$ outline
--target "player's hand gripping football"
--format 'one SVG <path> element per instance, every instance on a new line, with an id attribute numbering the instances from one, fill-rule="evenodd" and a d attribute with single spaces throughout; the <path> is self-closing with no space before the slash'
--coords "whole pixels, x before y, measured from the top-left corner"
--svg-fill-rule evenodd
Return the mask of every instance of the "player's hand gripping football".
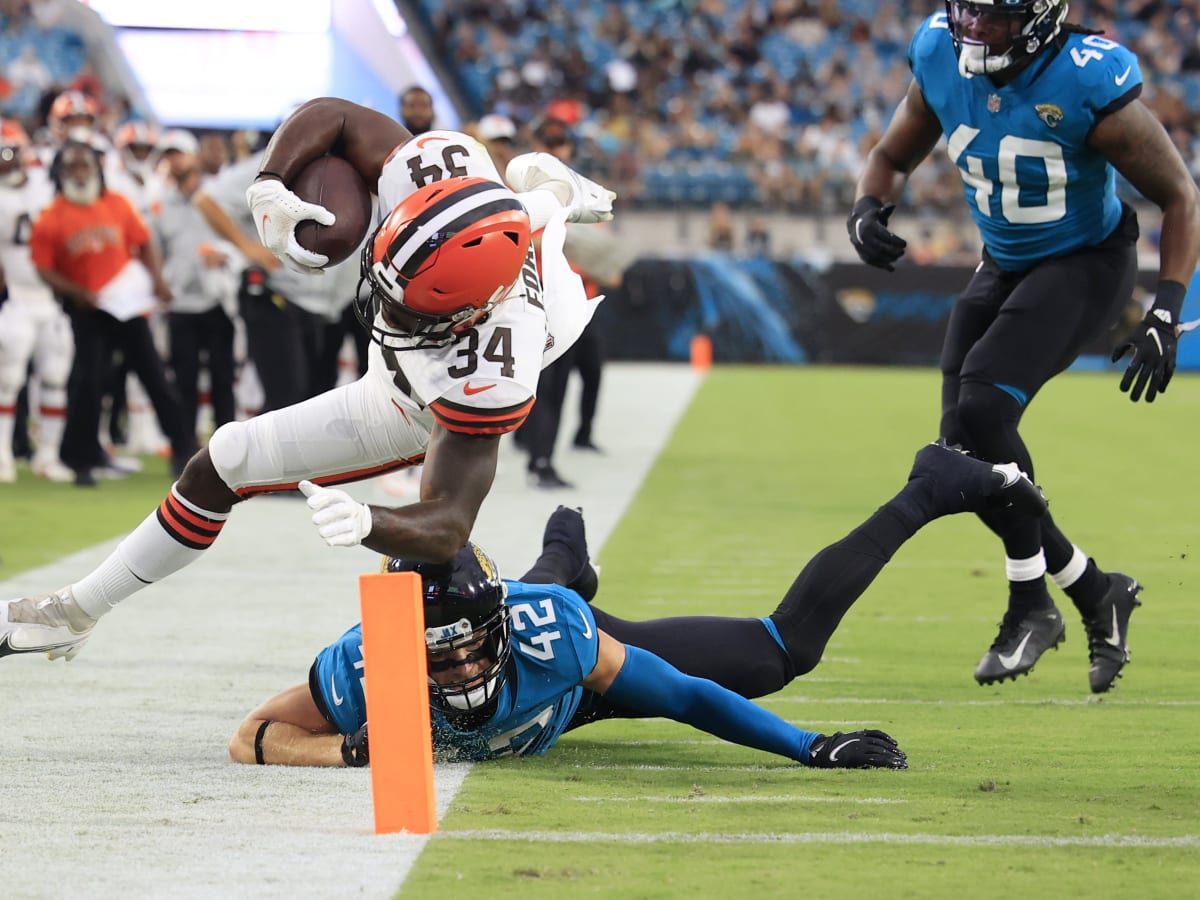
<path id="1" fill-rule="evenodd" d="M 327 544 L 332 547 L 345 547 L 358 546 L 370 533 L 373 526 L 369 505 L 356 501 L 342 490 L 321 487 L 309 481 L 300 481 L 298 487 L 307 499 L 307 504 L 314 513 L 312 521 Z"/>
<path id="2" fill-rule="evenodd" d="M 262 244 L 284 262 L 306 273 L 318 273 L 329 261 L 328 257 L 305 249 L 297 241 L 295 231 L 298 224 L 306 220 L 315 220 L 319 225 L 330 226 L 337 220 L 334 213 L 322 206 L 304 201 L 276 178 L 260 178 L 247 189 L 246 196 Z"/>
<path id="3" fill-rule="evenodd" d="M 348 767 L 361 767 L 369 764 L 368 723 L 364 723 L 355 733 L 343 736 L 341 751 L 343 760 Z"/>
<path id="4" fill-rule="evenodd" d="M 821 735 L 811 746 L 809 766 L 819 768 L 873 768 L 904 769 L 908 768 L 906 755 L 891 736 L 879 730 L 863 730 L 845 733 L 838 732 L 830 736 Z"/>
<path id="5" fill-rule="evenodd" d="M 894 262 L 904 255 L 907 243 L 888 229 L 888 221 L 896 205 L 891 203 L 884 205 L 878 198 L 867 196 L 857 200 L 847 221 L 849 237 L 860 258 L 867 264 L 894 272 Z"/>

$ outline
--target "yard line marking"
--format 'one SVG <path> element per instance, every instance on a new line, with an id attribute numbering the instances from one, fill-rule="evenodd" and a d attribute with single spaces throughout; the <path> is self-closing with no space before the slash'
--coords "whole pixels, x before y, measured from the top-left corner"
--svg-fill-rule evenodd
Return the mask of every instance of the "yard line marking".
<path id="1" fill-rule="evenodd" d="M 955 706 L 977 707 L 996 706 L 1080 706 L 1097 705 L 1131 707 L 1189 707 L 1200 706 L 1200 700 L 1123 700 L 1111 698 L 1090 698 L 1078 699 L 1056 698 L 1032 699 L 958 700 L 941 700 L 862 698 L 821 698 L 809 696 L 775 696 L 759 698 L 754 702 L 766 705 L 774 703 L 806 703 L 852 705 L 866 705 L 885 704 L 890 705 L 950 707 Z"/>
<path id="2" fill-rule="evenodd" d="M 702 803 L 846 803 L 876 805 L 891 804 L 902 804 L 910 802 L 904 799 L 873 797 L 850 797 L 787 795 L 750 795 L 742 797 L 700 795 L 675 797 L 655 796 L 603 797 L 571 797 L 574 802 L 603 803 L 610 802 L 633 803 L 649 802 L 654 803 L 677 803 L 681 804 Z"/>
<path id="3" fill-rule="evenodd" d="M 557 832 L 484 830 L 440 831 L 431 838 L 436 841 L 449 840 L 533 841 L 548 843 L 689 844 L 883 844 L 980 847 L 1003 846 L 1036 847 L 1171 848 L 1200 848 L 1200 835 L 1155 837 L 1115 834 L 1091 836 L 1019 835 L 986 834 L 982 835 L 957 835 L 843 832 L 763 833 L 689 833 L 671 832 L 649 833 Z"/>

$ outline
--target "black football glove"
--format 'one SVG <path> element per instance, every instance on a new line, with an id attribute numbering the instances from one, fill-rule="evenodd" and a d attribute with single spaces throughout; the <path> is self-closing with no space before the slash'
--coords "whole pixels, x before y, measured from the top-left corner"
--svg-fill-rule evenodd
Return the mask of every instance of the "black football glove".
<path id="1" fill-rule="evenodd" d="M 878 198 L 867 196 L 857 200 L 847 221 L 849 237 L 860 258 L 867 264 L 894 272 L 893 263 L 903 256 L 907 245 L 905 241 L 890 231 L 887 226 L 888 220 L 896 205 L 891 203 L 884 205 Z"/>
<path id="2" fill-rule="evenodd" d="M 1146 402 L 1153 402 L 1157 395 L 1165 392 L 1176 368 L 1177 329 L 1186 289 L 1181 283 L 1161 280 L 1154 304 L 1141 323 L 1136 326 L 1125 342 L 1114 349 L 1112 356 L 1113 363 L 1132 350 L 1132 357 L 1119 385 L 1122 392 L 1129 392 L 1131 401 L 1135 402 L 1140 399 L 1144 389 Z"/>
<path id="3" fill-rule="evenodd" d="M 368 727 L 365 722 L 355 733 L 344 736 L 341 749 L 342 757 L 347 767 L 360 767 L 369 765 Z"/>
<path id="4" fill-rule="evenodd" d="M 819 768 L 875 768 L 904 769 L 908 768 L 906 755 L 891 736 L 879 730 L 864 730 L 845 733 L 838 732 L 830 736 L 820 735 L 811 747 L 809 766 Z"/>

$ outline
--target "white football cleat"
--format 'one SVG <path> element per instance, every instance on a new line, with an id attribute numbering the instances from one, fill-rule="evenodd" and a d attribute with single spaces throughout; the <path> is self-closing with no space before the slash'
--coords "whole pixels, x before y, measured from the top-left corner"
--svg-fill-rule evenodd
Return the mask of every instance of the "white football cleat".
<path id="1" fill-rule="evenodd" d="M 0 656 L 45 652 L 51 660 L 58 658 L 73 659 L 87 641 L 97 621 L 78 607 L 69 588 L 65 588 L 53 594 L 0 602 Z"/>
<path id="2" fill-rule="evenodd" d="M 58 459 L 49 457 L 42 459 L 35 457 L 31 465 L 32 471 L 35 477 L 58 483 L 73 483 L 75 479 L 75 472 L 66 466 Z"/>
<path id="3" fill-rule="evenodd" d="M 543 152 L 521 154 L 509 162 L 505 176 L 510 187 L 516 194 L 541 189 L 550 190 L 569 211 L 567 221 L 575 223 L 588 224 L 612 220 L 613 216 L 612 204 L 616 197 L 615 193 L 577 173 L 554 155 Z"/>

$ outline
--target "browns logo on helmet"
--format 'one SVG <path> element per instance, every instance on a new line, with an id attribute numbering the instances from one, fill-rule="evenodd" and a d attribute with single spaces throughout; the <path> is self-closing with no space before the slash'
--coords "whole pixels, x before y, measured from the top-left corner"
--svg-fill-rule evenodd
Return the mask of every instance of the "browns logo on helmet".
<path id="1" fill-rule="evenodd" d="M 450 345 L 466 328 L 483 320 L 517 280 L 528 253 L 531 238 L 529 216 L 515 194 L 502 184 L 479 177 L 452 177 L 420 188 L 392 210 L 362 250 L 360 280 L 354 306 L 361 321 L 370 329 L 372 339 L 397 351 Z M 381 313 L 386 327 L 375 324 L 376 314 Z"/>

